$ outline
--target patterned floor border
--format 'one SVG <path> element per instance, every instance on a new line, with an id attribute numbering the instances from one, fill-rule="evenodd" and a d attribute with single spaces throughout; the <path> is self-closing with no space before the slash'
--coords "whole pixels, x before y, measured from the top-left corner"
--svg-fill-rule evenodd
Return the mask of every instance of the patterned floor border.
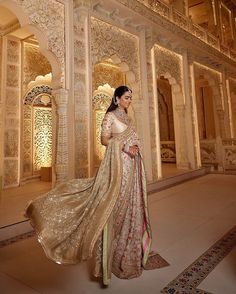
<path id="1" fill-rule="evenodd" d="M 212 293 L 196 288 L 209 274 L 230 252 L 236 245 L 236 226 L 235 226 L 227 233 L 211 247 L 205 252 L 187 268 L 163 289 L 162 289 L 161 293 L 166 294 L 210 294 Z"/>
<path id="2" fill-rule="evenodd" d="M 30 237 L 33 237 L 35 235 L 35 231 L 32 231 L 25 233 L 5 240 L 0 241 L 0 248 L 7 246 L 19 241 L 26 239 Z"/>

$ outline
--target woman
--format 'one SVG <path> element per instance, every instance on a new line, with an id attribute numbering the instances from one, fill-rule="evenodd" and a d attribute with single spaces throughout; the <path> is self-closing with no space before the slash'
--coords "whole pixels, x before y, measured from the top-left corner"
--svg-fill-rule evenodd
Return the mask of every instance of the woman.
<path id="1" fill-rule="evenodd" d="M 26 214 L 29 218 L 38 235 L 38 239 L 42 245 L 47 256 L 54 261 L 61 264 L 71 264 L 94 257 L 96 261 L 94 275 L 102 277 L 105 285 L 109 284 L 112 272 L 119 278 L 130 279 L 141 275 L 143 268 L 150 269 L 168 265 L 158 254 L 150 254 L 151 238 L 151 233 L 147 205 L 146 183 L 142 159 L 140 154 L 138 138 L 132 123 L 127 114 L 127 110 L 132 100 L 132 92 L 127 86 L 121 86 L 116 89 L 110 106 L 103 120 L 101 141 L 103 145 L 107 146 L 105 155 L 95 178 L 71 180 L 61 184 L 45 195 L 31 202 L 26 210 Z"/>

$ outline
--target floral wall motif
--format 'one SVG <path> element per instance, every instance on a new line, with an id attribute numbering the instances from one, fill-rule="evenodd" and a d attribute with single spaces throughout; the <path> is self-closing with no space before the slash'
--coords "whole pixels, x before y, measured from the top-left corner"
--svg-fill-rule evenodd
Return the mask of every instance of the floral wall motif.
<path id="1" fill-rule="evenodd" d="M 110 96 L 101 92 L 102 93 L 97 93 L 93 98 L 92 103 L 93 101 L 93 129 L 94 147 L 93 145 L 94 151 L 94 167 L 97 168 L 99 167 L 101 161 L 104 156 L 105 151 L 105 147 L 101 145 L 100 139 L 101 137 L 101 127 L 102 121 L 106 112 L 106 110 L 110 104 L 111 98 Z"/>
<path id="2" fill-rule="evenodd" d="M 30 81 L 34 81 L 37 76 L 40 75 L 44 76 L 45 75 L 51 72 L 52 72 L 51 66 L 46 57 L 42 55 L 39 51 L 39 50 L 38 46 L 30 44 L 24 41 L 23 46 L 23 94 L 25 91 L 27 86 Z"/>
<path id="3" fill-rule="evenodd" d="M 31 24 L 35 25 L 41 29 L 43 33 L 45 33 L 48 39 L 48 47 L 49 51 L 53 52 L 57 58 L 60 62 L 62 69 L 62 76 L 64 76 L 65 62 L 65 12 L 65 8 L 64 4 L 59 1 L 55 0 L 47 1 L 49 0 L 14 0 L 18 5 L 22 7 L 24 11 L 29 17 Z"/>
<path id="4" fill-rule="evenodd" d="M 19 154 L 18 150 L 19 146 L 20 124 L 20 68 L 21 50 L 21 46 L 20 41 L 9 38 L 6 39 L 6 67 L 3 69 L 6 75 L 6 83 L 4 89 L 5 103 L 6 107 L 5 116 L 4 146 L 4 174 L 3 178 L 5 187 L 17 185 L 19 182 Z M 15 170 L 12 169 L 17 167 L 17 169 Z"/>
<path id="5" fill-rule="evenodd" d="M 212 98 L 214 102 L 214 106 L 217 113 L 217 114 L 218 134 L 217 131 L 217 126 L 216 129 L 216 136 L 220 136 L 224 138 L 226 133 L 225 124 L 225 118 L 224 103 L 222 87 L 222 75 L 221 73 L 211 69 L 207 67 L 197 63 L 194 63 L 194 70 L 195 80 L 203 78 L 207 80 L 212 91 Z"/>
<path id="6" fill-rule="evenodd" d="M 116 27 L 95 18 L 91 18 L 91 35 L 92 45 L 91 43 L 92 61 L 93 65 L 101 61 L 105 58 L 109 57 L 113 55 L 117 55 L 121 60 L 121 62 L 125 62 L 134 73 L 136 77 L 136 81 L 140 81 L 140 75 L 139 70 L 140 66 L 139 62 L 138 41 L 137 37 Z"/>
<path id="7" fill-rule="evenodd" d="M 18 185 L 18 168 L 19 170 L 18 160 L 16 159 L 6 159 L 8 160 L 4 160 L 4 169 L 3 182 L 5 187 L 14 186 Z"/>
<path id="8" fill-rule="evenodd" d="M 33 108 L 34 112 L 33 116 L 34 118 L 34 125 L 33 136 L 34 140 L 33 144 L 34 148 L 34 157 L 33 155 L 34 161 L 33 165 L 34 167 L 34 172 L 35 172 L 39 171 L 41 167 L 51 167 L 52 165 L 52 113 L 51 108 L 41 107 L 35 107 Z"/>
<path id="9" fill-rule="evenodd" d="M 18 134 L 18 130 L 10 129 L 9 129 L 5 131 L 5 136 L 4 140 L 5 140 L 4 152 L 4 156 L 7 157 L 18 157 L 18 151 L 19 141 Z"/>
<path id="10" fill-rule="evenodd" d="M 86 45 L 86 38 L 87 30 L 86 23 L 89 18 L 88 11 L 85 10 L 81 11 L 80 8 L 75 8 L 74 11 L 74 92 L 75 114 L 75 161 L 74 165 L 75 173 L 75 177 L 78 178 L 88 177 L 89 162 L 88 153 L 88 120 L 89 118 L 88 113 L 89 105 L 89 101 L 86 101 L 86 89 L 89 88 L 87 83 L 86 76 L 86 56 L 87 52 Z"/>
<path id="11" fill-rule="evenodd" d="M 163 76 L 167 73 L 173 78 L 175 79 L 177 83 L 181 86 L 183 79 L 182 63 L 182 59 L 180 55 L 177 54 L 160 46 L 156 45 L 155 46 L 155 54 L 156 70 L 158 77 Z"/>
<path id="12" fill-rule="evenodd" d="M 23 138 L 23 159 L 22 157 L 23 163 L 23 177 L 32 175 L 32 136 L 33 132 L 32 125 L 32 107 L 29 105 L 24 105 L 23 110 L 23 130 L 22 134 Z"/>
<path id="13" fill-rule="evenodd" d="M 105 84 L 108 83 L 111 87 L 115 88 L 123 84 L 125 84 L 125 76 L 121 71 L 119 67 L 114 65 L 111 63 L 97 63 L 99 64 L 95 64 L 92 76 L 93 86 L 93 92 L 100 86 Z"/>

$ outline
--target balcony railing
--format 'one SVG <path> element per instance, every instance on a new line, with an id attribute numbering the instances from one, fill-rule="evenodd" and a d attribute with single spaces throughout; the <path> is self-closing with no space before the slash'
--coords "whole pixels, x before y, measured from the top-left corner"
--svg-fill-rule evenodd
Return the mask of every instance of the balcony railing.
<path id="1" fill-rule="evenodd" d="M 218 50 L 222 53 L 235 61 L 236 61 L 236 52 L 233 50 L 220 43 L 220 40 L 197 24 L 193 23 L 191 19 L 187 17 L 172 7 L 158 0 L 138 0 L 138 1 L 157 13 L 166 18 L 180 27 L 192 34 L 206 43 L 212 47 L 216 48 Z"/>

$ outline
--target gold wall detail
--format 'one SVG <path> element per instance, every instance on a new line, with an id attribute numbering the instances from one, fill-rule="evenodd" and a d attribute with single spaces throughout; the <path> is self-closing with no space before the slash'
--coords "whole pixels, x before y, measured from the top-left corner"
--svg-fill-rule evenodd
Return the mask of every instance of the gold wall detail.
<path id="1" fill-rule="evenodd" d="M 39 107 L 35 106 L 37 107 L 33 107 L 34 113 L 34 128 L 33 132 L 34 144 L 33 142 L 34 150 L 33 152 L 34 156 L 34 172 L 35 172 L 39 171 L 41 167 L 50 167 L 52 164 L 52 112 L 51 108 L 47 108 Z"/>
<path id="2" fill-rule="evenodd" d="M 105 152 L 105 148 L 101 143 L 101 124 L 107 109 L 109 107 L 111 100 L 111 96 L 101 92 L 102 93 L 96 93 L 96 94 L 93 98 L 93 126 L 94 132 L 93 136 L 94 140 L 94 169 L 98 168 L 103 157 Z"/>
<path id="3" fill-rule="evenodd" d="M 26 88 L 29 83 L 30 82 L 35 80 L 37 76 L 41 75 L 44 76 L 49 73 L 53 71 L 50 64 L 45 56 L 40 53 L 39 48 L 38 46 L 30 44 L 24 41 L 23 46 L 23 92 L 25 92 Z"/>

